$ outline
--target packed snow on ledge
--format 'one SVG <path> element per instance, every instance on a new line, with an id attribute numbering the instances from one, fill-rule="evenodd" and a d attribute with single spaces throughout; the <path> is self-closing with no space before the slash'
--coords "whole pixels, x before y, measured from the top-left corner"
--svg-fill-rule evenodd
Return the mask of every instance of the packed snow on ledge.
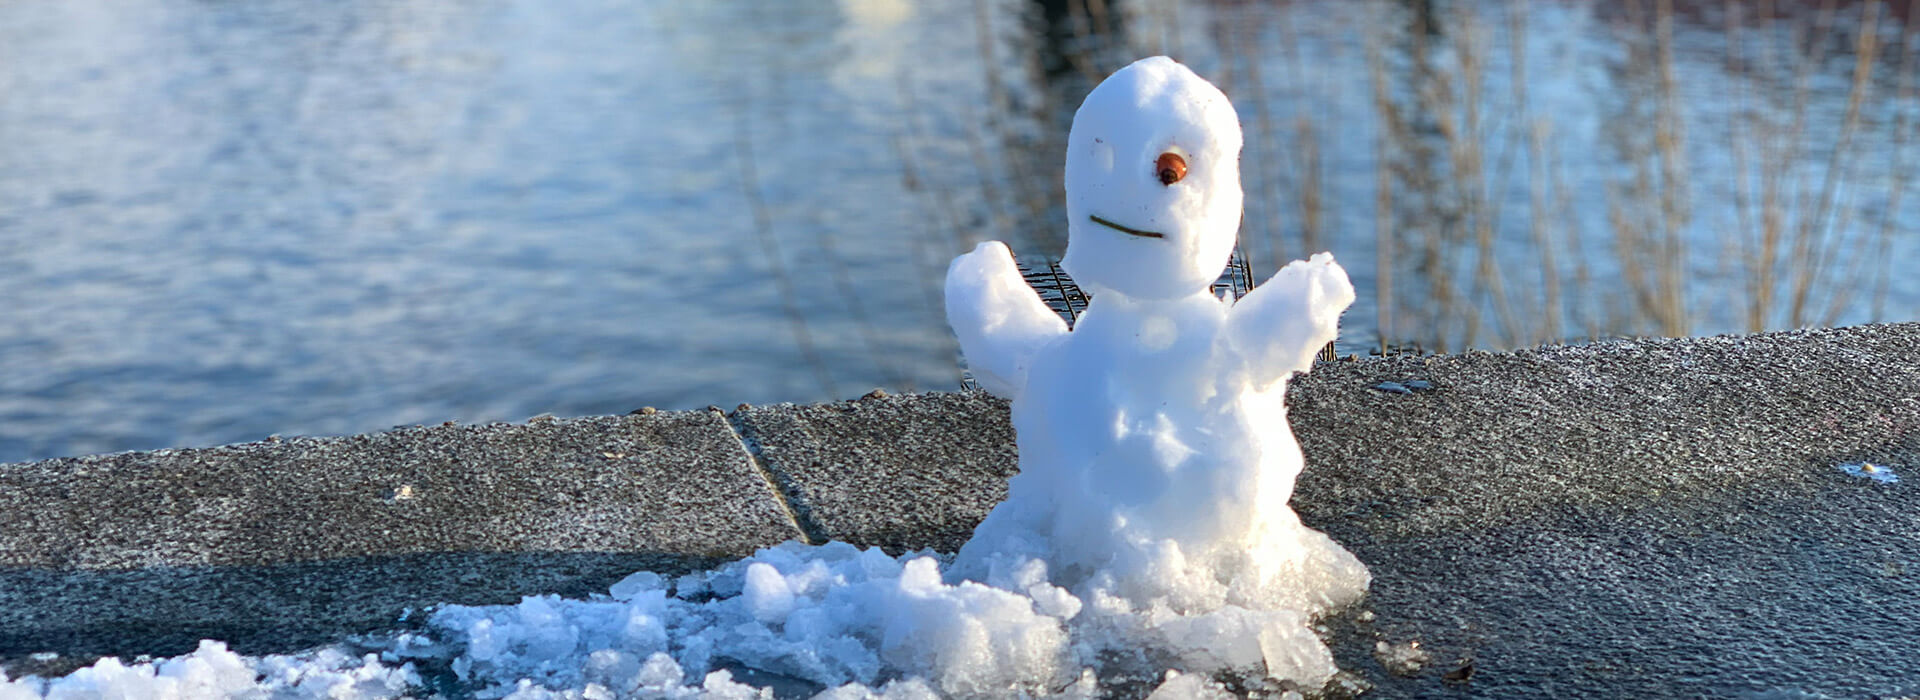
<path id="1" fill-rule="evenodd" d="M 1206 673 L 1167 673 L 1178 668 L 1235 672 L 1254 690 L 1316 689 L 1335 671 L 1323 648 L 1298 618 L 1224 606 L 1214 615 L 1184 616 L 1164 603 L 1141 609 L 1108 594 L 1086 601 L 1048 583 L 1044 564 L 1036 561 L 996 585 L 944 581 L 939 557 L 923 553 L 896 557 L 842 543 L 813 547 L 791 542 L 721 568 L 673 579 L 637 572 L 591 600 L 530 597 L 510 606 L 446 606 L 433 613 L 422 631 L 369 642 L 385 648 L 359 656 L 336 647 L 296 656 L 245 657 L 211 640 L 190 655 L 131 665 L 109 658 L 58 679 L 26 678 L 0 682 L 0 700 L 35 698 L 389 698 L 444 694 L 497 698 L 772 698 L 774 691 L 741 683 L 723 666 L 804 681 L 823 699 L 1040 696 L 1099 697 L 1104 681 L 1158 687 L 1155 698 L 1232 697 Z M 422 666 L 453 677 L 423 680 Z M 1295 680 L 1261 684 L 1270 672 Z"/>
<path id="2" fill-rule="evenodd" d="M 971 369 L 986 388 L 1011 399 L 1022 470 L 1009 484 L 1009 495 L 952 559 L 921 552 L 897 557 L 843 543 L 777 546 L 719 568 L 674 579 L 638 572 L 589 601 L 534 596 L 512 606 L 446 606 L 432 613 L 422 630 L 373 643 L 374 656 L 329 649 L 294 657 L 244 658 L 213 642 L 186 656 L 129 666 L 111 658 L 62 678 L 0 681 L 0 700 L 16 697 L 384 697 L 438 693 L 496 698 L 771 698 L 774 685 L 828 699 L 1133 695 L 1170 698 L 1313 693 L 1338 672 L 1312 620 L 1365 595 L 1369 572 L 1350 552 L 1302 524 L 1287 504 L 1304 459 L 1285 422 L 1284 387 L 1332 337 L 1354 290 L 1328 254 L 1291 264 L 1239 301 L 1213 297 L 1208 286 L 1226 264 L 1241 214 L 1239 122 L 1225 95 L 1181 65 L 1155 57 L 1124 68 L 1095 89 L 1073 121 L 1067 164 L 1069 247 L 1062 266 L 1094 296 L 1072 331 L 1025 286 L 1004 245 L 988 243 L 954 261 L 946 282 L 948 313 Z"/>

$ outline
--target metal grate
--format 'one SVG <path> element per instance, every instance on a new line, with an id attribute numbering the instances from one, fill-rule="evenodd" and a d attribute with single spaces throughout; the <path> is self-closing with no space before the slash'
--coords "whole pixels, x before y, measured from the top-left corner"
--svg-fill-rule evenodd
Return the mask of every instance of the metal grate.
<path id="1" fill-rule="evenodd" d="M 1057 258 L 1041 258 L 1035 262 L 1016 257 L 1016 263 L 1026 282 L 1038 292 L 1042 300 L 1065 320 L 1070 328 L 1076 323 L 1078 315 L 1087 307 L 1089 296 L 1076 285 L 1065 271 L 1061 269 Z M 1244 257 L 1236 250 L 1223 274 L 1211 286 L 1216 296 L 1229 291 L 1236 300 L 1255 287 L 1250 266 Z"/>
<path id="2" fill-rule="evenodd" d="M 1090 296 L 1080 289 L 1060 266 L 1058 258 L 1046 257 L 1023 258 L 1016 256 L 1016 264 L 1026 282 L 1033 287 L 1047 306 L 1061 316 L 1071 329 L 1088 304 Z M 1236 249 L 1223 273 L 1212 285 L 1213 294 L 1229 293 L 1236 300 L 1252 290 L 1255 284 L 1251 268 L 1246 258 Z M 970 373 L 963 370 L 961 381 L 962 388 L 970 390 L 978 388 Z M 1323 359 L 1332 359 L 1332 344 L 1321 353 Z"/>

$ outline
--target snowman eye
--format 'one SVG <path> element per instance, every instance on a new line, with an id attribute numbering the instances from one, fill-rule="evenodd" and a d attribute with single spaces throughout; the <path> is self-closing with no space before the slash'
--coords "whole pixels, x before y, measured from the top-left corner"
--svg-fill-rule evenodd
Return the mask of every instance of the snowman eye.
<path id="1" fill-rule="evenodd" d="M 1188 167 L 1185 161 L 1180 155 L 1171 152 L 1167 152 L 1160 155 L 1156 162 L 1156 170 L 1158 178 L 1163 185 L 1171 185 L 1183 179 L 1187 172 Z"/>

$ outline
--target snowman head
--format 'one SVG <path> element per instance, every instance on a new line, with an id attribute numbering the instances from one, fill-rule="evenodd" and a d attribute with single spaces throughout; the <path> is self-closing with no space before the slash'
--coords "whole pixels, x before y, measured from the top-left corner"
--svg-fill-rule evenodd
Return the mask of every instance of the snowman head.
<path id="1" fill-rule="evenodd" d="M 1222 92 L 1184 66 L 1163 56 L 1139 60 L 1111 75 L 1090 93 L 1076 114 L 1070 131 L 1065 176 L 1069 245 L 1061 265 L 1082 287 L 1142 299 L 1173 299 L 1208 289 L 1229 261 L 1243 210 L 1238 164 L 1242 136 L 1236 112 Z"/>

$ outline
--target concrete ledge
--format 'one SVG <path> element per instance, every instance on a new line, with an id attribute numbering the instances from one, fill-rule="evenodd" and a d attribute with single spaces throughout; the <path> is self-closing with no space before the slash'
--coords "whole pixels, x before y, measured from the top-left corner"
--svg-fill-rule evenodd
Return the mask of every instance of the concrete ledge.
<path id="1" fill-rule="evenodd" d="M 339 438 L 297 438 L 206 449 L 167 450 L 0 465 L 0 659 L 49 650 L 68 655 L 185 653 L 205 634 L 252 652 L 284 651 L 346 634 L 393 626 L 404 609 L 444 602 L 513 602 L 526 593 L 599 590 L 638 568 L 688 569 L 800 536 L 790 516 L 720 413 L 700 412 L 535 421 L 524 425 L 445 426 Z"/>
<path id="2" fill-rule="evenodd" d="M 1655 501 L 1709 496 L 1747 487 L 1790 493 L 1846 482 L 1834 465 L 1857 460 L 1911 463 L 1920 440 L 1920 323 L 1706 338 L 1630 341 L 1518 351 L 1323 363 L 1289 392 L 1291 419 L 1311 466 L 1303 474 L 1294 502 L 1303 515 L 1329 521 L 1357 511 L 1380 511 L 1382 534 L 1405 537 L 1513 522 L 1546 509 L 1624 509 Z M 1434 389 L 1400 395 L 1371 388 L 1383 382 L 1429 381 Z"/>
<path id="3" fill-rule="evenodd" d="M 1388 697 L 1433 695 L 1735 695 L 1775 691 L 1884 696 L 1920 691 L 1920 669 L 1903 661 L 1920 622 L 1920 323 L 1731 337 L 1620 342 L 1513 352 L 1324 362 L 1290 389 L 1291 420 L 1309 460 L 1293 502 L 1306 521 L 1351 547 L 1376 573 L 1363 607 L 1327 625 L 1341 663 Z M 245 651 L 287 650 L 394 624 L 398 610 L 437 602 L 505 602 L 520 594 L 598 590 L 631 568 L 678 571 L 793 537 L 831 538 L 898 549 L 955 548 L 999 497 L 1016 462 L 1004 403 L 977 393 L 944 393 L 827 404 L 550 421 L 520 425 L 410 429 L 374 435 L 0 465 L 0 661 L 47 649 L 71 655 L 181 652 L 200 634 L 242 640 Z M 1389 668 L 1373 655 L 1376 644 L 1413 641 L 1433 656 L 1422 669 Z M 1842 465 L 1869 461 L 1904 478 L 1889 484 L 1843 471 Z"/>
<path id="4" fill-rule="evenodd" d="M 1452 689 L 1487 697 L 1736 696 L 1777 692 L 1853 697 L 1905 695 L 1920 691 L 1920 667 L 1888 660 L 1907 657 L 1920 625 L 1920 323 L 1709 338 L 1623 342 L 1500 353 L 1324 363 L 1290 392 L 1291 418 L 1309 461 L 1293 500 L 1304 520 L 1344 543 L 1374 570 L 1369 623 L 1352 617 L 1335 624 L 1342 668 L 1361 669 L 1385 696 L 1424 696 Z M 1420 641 L 1439 666 L 1408 677 L 1388 673 L 1370 654 L 1374 643 Z M 1842 465 L 1868 461 L 1903 477 L 1890 484 L 1848 474 Z M 1404 394 L 1372 389 L 1383 381 L 1426 380 L 1434 389 Z M 1448 683 L 1442 675 L 1472 667 L 1469 683 Z"/>
<path id="5" fill-rule="evenodd" d="M 800 517 L 801 524 L 816 541 L 838 540 L 885 547 L 893 553 L 930 547 L 943 552 L 956 551 L 990 510 L 1007 496 L 1006 480 L 1017 471 L 1017 460 L 1007 402 L 981 392 L 900 396 L 869 395 L 861 401 L 803 406 L 743 407 L 733 415 L 745 438 L 773 473 Z"/>

